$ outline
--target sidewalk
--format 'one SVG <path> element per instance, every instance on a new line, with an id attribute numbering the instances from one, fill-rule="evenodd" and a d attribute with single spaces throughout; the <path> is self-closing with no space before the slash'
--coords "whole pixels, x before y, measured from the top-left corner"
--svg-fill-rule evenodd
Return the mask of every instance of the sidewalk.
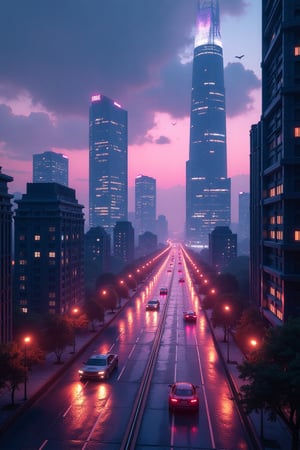
<path id="1" fill-rule="evenodd" d="M 290 432 L 288 428 L 279 416 L 275 422 L 271 422 L 265 413 L 252 413 L 248 416 L 242 412 L 242 415 L 247 417 L 249 426 L 257 445 L 257 447 L 263 450 L 290 450 L 292 441 Z M 216 347 L 221 357 L 230 382 L 231 388 L 234 394 L 234 398 L 238 401 L 240 388 L 244 382 L 239 377 L 239 372 L 236 365 L 239 364 L 246 358 L 237 346 L 232 336 L 230 336 L 229 345 L 224 341 L 224 333 L 223 329 L 219 327 L 213 328 L 211 324 L 210 315 L 211 311 L 204 311 L 212 332 Z M 263 435 L 261 435 L 263 429 Z"/>

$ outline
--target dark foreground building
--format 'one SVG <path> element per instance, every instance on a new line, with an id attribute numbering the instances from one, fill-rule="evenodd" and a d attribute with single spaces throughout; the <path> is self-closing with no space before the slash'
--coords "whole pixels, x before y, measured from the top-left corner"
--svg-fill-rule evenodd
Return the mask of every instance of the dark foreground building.
<path id="1" fill-rule="evenodd" d="M 61 314 L 68 312 L 74 305 L 80 305 L 84 300 L 84 225 L 83 208 L 76 199 L 74 190 L 56 183 L 27 183 L 27 192 L 17 202 L 18 206 L 15 216 L 15 304 L 22 313 Z"/>
<path id="2" fill-rule="evenodd" d="M 13 196 L 8 193 L 8 183 L 13 181 L 12 177 L 2 173 L 0 168 L 0 344 L 6 344 L 12 340 L 12 209 L 11 200 Z"/>
<path id="3" fill-rule="evenodd" d="M 261 122 L 262 138 L 260 163 L 262 176 L 261 185 L 261 215 L 262 219 L 260 240 L 261 270 L 261 306 L 264 316 L 273 324 L 281 324 L 291 317 L 300 316 L 300 2 L 296 0 L 262 0 L 262 118 Z"/>
<path id="4" fill-rule="evenodd" d="M 186 242 L 189 246 L 201 249 L 208 246 L 208 234 L 217 226 L 230 226 L 230 180 L 227 176 L 226 125 L 223 54 L 219 25 L 219 6 L 217 0 L 200 0 L 193 63 L 192 89 L 190 127 L 190 142 L 189 159 L 186 164 Z"/>

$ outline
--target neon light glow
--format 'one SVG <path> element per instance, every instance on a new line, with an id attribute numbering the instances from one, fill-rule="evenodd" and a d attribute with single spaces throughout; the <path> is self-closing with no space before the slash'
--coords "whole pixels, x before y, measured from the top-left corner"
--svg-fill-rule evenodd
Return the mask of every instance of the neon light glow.
<path id="1" fill-rule="evenodd" d="M 115 102 L 114 101 L 114 105 L 120 108 L 121 108 L 121 105 L 119 103 Z"/>
<path id="2" fill-rule="evenodd" d="M 195 48 L 196 48 L 202 45 L 212 44 L 222 47 L 222 43 L 220 34 L 219 19 L 219 13 L 217 5 L 213 0 L 209 1 L 204 1 L 199 7 L 197 26 L 197 30 L 195 38 Z"/>
<path id="3" fill-rule="evenodd" d="M 94 94 L 91 98 L 92 103 L 93 102 L 102 100 L 101 99 L 101 95 L 99 94 L 95 95 Z"/>

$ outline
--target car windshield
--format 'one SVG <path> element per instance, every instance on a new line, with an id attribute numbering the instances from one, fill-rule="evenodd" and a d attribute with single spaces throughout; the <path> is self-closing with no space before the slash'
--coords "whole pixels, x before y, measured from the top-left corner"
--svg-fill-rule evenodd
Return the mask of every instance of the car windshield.
<path id="1" fill-rule="evenodd" d="M 106 364 L 106 359 L 98 359 L 92 358 L 87 361 L 87 365 L 101 366 L 105 366 Z"/>
<path id="2" fill-rule="evenodd" d="M 193 392 L 191 388 L 176 388 L 175 391 L 176 395 L 181 396 L 192 396 L 193 394 Z"/>

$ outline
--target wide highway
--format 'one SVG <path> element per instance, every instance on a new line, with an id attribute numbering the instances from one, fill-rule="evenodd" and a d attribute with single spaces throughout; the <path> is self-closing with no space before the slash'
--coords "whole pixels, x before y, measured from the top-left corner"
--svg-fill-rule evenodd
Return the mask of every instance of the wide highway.
<path id="1" fill-rule="evenodd" d="M 0 450 L 76 450 L 123 450 L 127 449 L 148 450 L 184 450 L 191 449 L 254 450 L 235 403 L 226 376 L 198 298 L 193 288 L 180 244 L 173 246 L 163 262 L 107 328 L 103 329 L 86 351 L 64 374 L 53 387 L 49 390 L 0 437 Z M 199 386 L 200 408 L 198 413 L 170 413 L 168 406 L 169 384 L 175 381 L 189 381 Z M 106 381 L 79 381 L 78 369 L 91 354 L 115 352 L 119 359 L 118 369 Z M 184 323 L 183 318 L 184 310 L 196 310 L 198 317 L 196 323 Z M 146 311 L 147 301 L 153 298 L 159 299 L 161 306 L 159 311 Z M 168 287 L 167 296 L 160 296 L 160 287 Z M 185 282 L 178 282 L 181 277 Z"/>

